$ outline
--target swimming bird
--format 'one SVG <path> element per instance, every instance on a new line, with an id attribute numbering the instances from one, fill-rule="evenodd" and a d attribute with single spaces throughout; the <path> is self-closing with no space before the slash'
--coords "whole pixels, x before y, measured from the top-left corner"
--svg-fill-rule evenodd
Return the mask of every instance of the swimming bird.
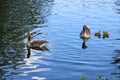
<path id="1" fill-rule="evenodd" d="M 109 32 L 105 31 L 103 31 L 103 38 L 106 38 L 104 37 L 108 38 L 109 36 Z"/>
<path id="2" fill-rule="evenodd" d="M 97 31 L 99 32 L 95 32 L 95 37 L 96 35 L 99 39 L 101 37 L 101 33 L 100 32 L 102 31 Z"/>
<path id="3" fill-rule="evenodd" d="M 83 25 L 83 29 L 80 34 L 80 38 L 86 41 L 88 39 L 91 37 L 91 33 L 90 30 L 87 25 Z"/>
<path id="4" fill-rule="evenodd" d="M 83 25 L 83 29 L 80 33 L 80 38 L 83 39 L 82 48 L 85 49 L 87 48 L 86 44 L 86 40 L 87 40 L 91 37 L 91 33 L 90 30 L 87 25 Z"/>
<path id="5" fill-rule="evenodd" d="M 32 40 L 31 42 L 31 34 L 32 33 L 28 32 L 28 39 L 27 46 L 33 49 L 39 50 L 46 49 L 45 45 L 46 46 L 48 42 L 49 41 L 43 40 Z"/>

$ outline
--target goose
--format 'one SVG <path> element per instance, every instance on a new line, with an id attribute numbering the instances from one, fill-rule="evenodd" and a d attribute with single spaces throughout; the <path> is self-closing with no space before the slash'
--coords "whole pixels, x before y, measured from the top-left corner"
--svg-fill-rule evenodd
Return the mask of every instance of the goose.
<path id="1" fill-rule="evenodd" d="M 101 32 L 100 34 L 101 31 L 97 31 L 99 32 L 95 32 L 95 36 L 101 36 Z"/>
<path id="2" fill-rule="evenodd" d="M 37 49 L 35 50 L 42 49 L 40 50 L 44 49 L 48 42 L 49 41 L 41 40 L 31 40 L 31 34 L 32 33 L 28 32 L 28 39 L 27 46 L 33 49 Z"/>
<path id="3" fill-rule="evenodd" d="M 108 38 L 109 36 L 109 32 L 105 31 L 103 31 L 103 38 L 106 38 L 104 37 Z"/>
<path id="4" fill-rule="evenodd" d="M 87 40 L 91 37 L 91 33 L 90 30 L 87 25 L 83 25 L 83 29 L 80 33 L 80 38 L 86 41 Z"/>
<path id="5" fill-rule="evenodd" d="M 87 48 L 86 44 L 86 40 L 87 40 L 91 37 L 91 33 L 90 30 L 87 25 L 83 25 L 83 29 L 80 33 L 80 38 L 83 39 L 82 48 L 85 49 Z"/>
<path id="6" fill-rule="evenodd" d="M 100 32 L 102 31 L 97 31 L 99 32 L 95 32 L 95 37 L 96 35 L 99 39 L 101 37 L 101 33 Z"/>
<path id="7" fill-rule="evenodd" d="M 103 36 L 109 36 L 109 32 L 103 31 Z"/>

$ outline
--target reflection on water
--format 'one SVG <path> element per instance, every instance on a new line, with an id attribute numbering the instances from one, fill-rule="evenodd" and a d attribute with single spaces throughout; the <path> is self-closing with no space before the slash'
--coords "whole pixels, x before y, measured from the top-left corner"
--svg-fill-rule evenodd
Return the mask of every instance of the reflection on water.
<path id="1" fill-rule="evenodd" d="M 19 0 L 20 1 L 12 0 L 4 0 L 0 2 L 0 40 L 1 38 L 0 45 L 1 45 L 0 52 L 0 80 L 4 79 L 7 80 L 8 80 L 7 76 L 10 76 L 12 74 L 16 75 L 22 73 L 16 72 L 14 74 L 14 69 L 16 69 L 18 65 L 25 64 L 24 59 L 26 56 L 25 51 L 26 53 L 26 46 L 24 42 L 25 38 L 26 38 L 26 34 L 27 32 L 32 30 L 36 28 L 41 28 L 46 26 L 47 21 L 46 17 L 51 14 L 50 8 L 53 1 L 48 0 L 23 0 L 25 1 Z M 41 32 L 39 32 L 35 34 L 39 34 Z M 13 72 L 11 71 L 12 69 L 13 71 Z M 12 78 L 8 79 L 10 80 Z M 40 25 L 37 25 L 38 24 Z"/>
<path id="2" fill-rule="evenodd" d="M 50 50 L 45 46 L 42 48 L 32 48 L 32 49 L 42 52 L 43 51 Z M 31 52 L 31 48 L 29 47 L 27 47 L 27 58 L 30 58 Z"/>
<path id="3" fill-rule="evenodd" d="M 17 0 L 19 1 L 13 0 L 2 0 L 0 3 L 0 40 L 1 38 L 0 45 L 1 45 L 0 52 L 0 80 L 23 80 L 21 79 L 30 80 L 42 80 L 40 79 L 47 80 L 79 80 L 81 76 L 88 76 L 89 80 L 94 80 L 97 75 L 101 74 L 110 77 L 114 80 L 116 80 L 114 77 L 118 76 L 118 80 L 119 80 L 120 71 L 119 58 L 119 52 L 112 53 L 115 50 L 119 50 L 120 38 L 119 33 L 120 35 L 120 14 L 119 16 L 120 10 L 120 0 L 116 0 L 112 1 L 108 0 Z M 49 41 L 48 49 L 52 52 L 46 51 L 40 51 L 31 49 L 26 47 L 27 33 L 28 31 L 33 33 L 32 36 L 33 39 L 44 39 Z M 81 46 L 86 46 L 86 44 L 80 39 L 79 34 L 84 24 L 91 26 L 91 38 L 87 42 L 87 46 L 90 46 L 86 49 L 81 49 Z M 103 39 L 99 39 L 94 36 L 94 32 L 99 31 L 99 30 L 104 31 L 110 31 L 110 37 Z"/>
<path id="4" fill-rule="evenodd" d="M 120 74 L 119 69 L 120 71 L 120 50 L 115 50 L 114 52 L 116 53 L 114 54 L 112 64 L 116 65 L 118 70 L 118 71 L 111 73 L 111 74 L 116 76 L 116 77 L 120 78 Z M 118 14 L 120 14 L 120 0 L 115 0 L 115 3 L 116 7 L 115 7 L 117 15 Z M 119 40 L 120 41 L 119 39 L 119 38 L 115 40 Z"/>
<path id="5" fill-rule="evenodd" d="M 115 50 L 115 56 L 114 54 L 112 64 L 116 65 L 119 70 L 120 70 L 120 50 Z M 120 78 L 120 72 L 115 72 L 110 74 L 114 75 L 115 75 L 115 76 Z"/>
<path id="6" fill-rule="evenodd" d="M 28 50 L 27 57 L 28 58 L 30 58 L 31 52 L 30 51 L 30 47 L 27 47 L 27 52 Z"/>
<path id="7" fill-rule="evenodd" d="M 116 0 L 115 3 L 117 5 L 115 9 L 116 9 L 116 13 L 119 14 L 120 14 L 120 0 Z"/>
<path id="8" fill-rule="evenodd" d="M 86 43 L 87 42 L 83 40 L 82 44 L 82 48 L 85 49 L 87 48 Z"/>

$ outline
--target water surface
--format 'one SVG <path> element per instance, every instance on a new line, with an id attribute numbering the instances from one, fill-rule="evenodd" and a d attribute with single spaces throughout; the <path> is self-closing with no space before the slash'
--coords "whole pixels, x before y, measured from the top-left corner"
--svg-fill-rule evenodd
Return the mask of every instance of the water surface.
<path id="1" fill-rule="evenodd" d="M 0 53 L 0 79 L 3 80 L 79 80 L 83 76 L 87 76 L 91 80 L 95 80 L 98 75 L 102 74 L 109 77 L 113 80 L 119 80 L 120 78 L 120 35 L 119 37 L 120 31 L 120 0 L 99 0 L 101 1 L 93 0 L 35 0 L 13 1 L 11 0 L 1 1 L 0 21 L 0 40 L 1 38 L 0 46 L 1 44 Z M 26 45 L 27 39 L 27 32 L 32 32 L 32 39 L 38 39 L 36 40 L 44 39 L 50 42 L 47 46 L 49 50 L 47 51 L 42 51 L 30 50 L 31 53 L 30 58 L 27 58 L 27 53 L 28 53 Z M 82 48 L 82 40 L 79 36 L 81 30 L 84 24 L 88 25 L 91 31 L 92 37 L 85 43 L 88 47 L 85 49 Z M 110 37 L 103 39 L 103 37 L 99 38 L 93 35 L 98 31 L 102 31 L 100 32 L 107 31 L 110 33 Z"/>

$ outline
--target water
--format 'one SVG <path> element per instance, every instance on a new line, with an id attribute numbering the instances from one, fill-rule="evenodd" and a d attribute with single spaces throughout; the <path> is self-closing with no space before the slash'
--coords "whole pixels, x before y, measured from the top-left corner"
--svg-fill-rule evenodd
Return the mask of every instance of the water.
<path id="1" fill-rule="evenodd" d="M 83 76 L 87 76 L 89 80 L 95 80 L 99 74 L 103 74 L 104 76 L 112 78 L 112 80 L 119 80 L 120 78 L 120 35 L 119 37 L 120 31 L 120 0 L 99 0 L 101 1 L 95 0 L 28 0 L 20 1 L 4 0 L 6 1 L 1 1 L 0 6 L 0 40 L 1 38 L 0 47 L 1 45 L 0 52 L 0 80 L 79 80 Z M 30 50 L 31 53 L 30 58 L 27 58 L 27 54 L 28 52 L 26 47 L 27 37 L 27 33 L 29 30 L 32 34 L 32 39 L 45 39 L 49 42 L 47 46 L 49 50 L 47 51 L 42 51 Z M 86 42 L 87 48 L 85 49 L 82 48 L 82 40 L 79 36 L 81 30 L 84 24 L 88 25 L 91 31 L 92 37 Z M 98 31 L 102 31 L 100 32 L 107 31 L 110 33 L 110 37 L 105 39 L 101 38 L 98 38 L 93 34 Z"/>

